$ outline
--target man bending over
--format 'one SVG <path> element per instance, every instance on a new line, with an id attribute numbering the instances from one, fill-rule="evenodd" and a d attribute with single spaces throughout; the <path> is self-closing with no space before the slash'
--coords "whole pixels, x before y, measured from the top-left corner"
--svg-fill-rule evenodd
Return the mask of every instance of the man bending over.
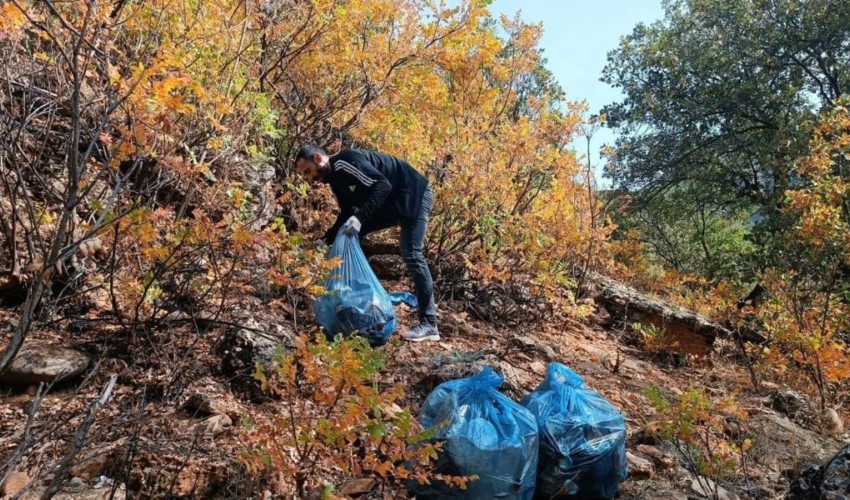
<path id="1" fill-rule="evenodd" d="M 386 154 L 365 150 L 345 150 L 329 157 L 322 148 L 306 144 L 298 152 L 296 159 L 296 171 L 311 183 L 321 182 L 329 184 L 338 202 L 339 212 L 335 222 L 325 234 L 323 240 L 330 246 L 341 229 L 346 234 L 358 234 L 361 239 L 369 233 L 400 225 L 401 231 L 400 250 L 407 268 L 413 279 L 418 304 L 419 324 L 401 334 L 408 341 L 440 340 L 437 324 L 432 278 L 423 251 L 423 245 L 434 197 L 426 178 L 403 160 Z"/>

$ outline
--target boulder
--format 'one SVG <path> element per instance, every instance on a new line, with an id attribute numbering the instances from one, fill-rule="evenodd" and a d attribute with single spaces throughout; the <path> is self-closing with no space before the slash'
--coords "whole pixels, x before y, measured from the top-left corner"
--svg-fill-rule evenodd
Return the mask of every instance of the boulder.
<path id="1" fill-rule="evenodd" d="M 770 393 L 768 397 L 769 405 L 772 409 L 783 415 L 804 428 L 809 428 L 816 421 L 814 407 L 807 396 L 794 390 L 786 389 L 781 389 Z"/>
<path id="2" fill-rule="evenodd" d="M 382 280 L 399 280 L 406 274 L 406 267 L 400 255 L 384 254 L 374 255 L 368 258 L 369 263 L 378 278 Z"/>
<path id="3" fill-rule="evenodd" d="M 827 462 L 825 466 L 813 465 L 803 470 L 799 477 L 792 482 L 789 498 L 802 500 L 809 499 L 833 498 L 837 499 L 850 497 L 850 443 L 841 449 Z"/>
<path id="4" fill-rule="evenodd" d="M 645 479 L 649 479 L 654 475 L 655 469 L 654 465 L 648 460 L 642 457 L 635 455 L 631 451 L 627 451 L 628 470 L 628 474 L 630 478 L 641 480 Z"/>
<path id="5" fill-rule="evenodd" d="M 481 351 L 461 352 L 449 357 L 437 357 L 432 360 L 434 366 L 433 370 L 429 370 L 429 378 L 431 383 L 435 386 L 441 383 L 461 378 L 469 377 L 478 373 L 486 367 L 500 367 L 500 360 L 493 352 L 486 351 Z"/>
<path id="6" fill-rule="evenodd" d="M 645 444 L 639 444 L 636 448 L 637 451 L 642 454 L 649 457 L 658 465 L 663 468 L 671 468 L 676 465 L 676 458 L 663 452 L 659 449 L 657 447 Z"/>
<path id="7" fill-rule="evenodd" d="M 219 395 L 203 392 L 197 392 L 192 394 L 184 404 L 182 408 L 194 416 L 226 415 L 233 420 L 238 420 L 243 411 L 242 406 L 223 395 Z"/>
<path id="8" fill-rule="evenodd" d="M 90 361 L 87 355 L 78 351 L 66 347 L 44 344 L 30 344 L 22 347 L 6 372 L 0 375 L 0 383 L 24 385 L 65 381 L 81 375 L 88 368 Z"/>
<path id="9" fill-rule="evenodd" d="M 292 330 L 280 324 L 272 323 L 262 324 L 254 318 L 244 320 L 242 326 L 231 328 L 224 336 L 219 349 L 224 356 L 223 367 L 226 373 L 233 374 L 253 370 L 256 359 L 267 363 L 272 359 L 277 348 L 291 346 L 295 336 Z"/>
<path id="10" fill-rule="evenodd" d="M 827 408 L 820 414 L 820 423 L 823 430 L 829 434 L 834 435 L 842 433 L 844 429 L 843 421 L 837 411 L 831 408 Z"/>
<path id="11" fill-rule="evenodd" d="M 521 351 L 539 355 L 543 361 L 549 362 L 555 360 L 557 357 L 555 350 L 550 346 L 530 337 L 518 335 L 512 338 L 510 342 L 510 346 Z"/>
<path id="12" fill-rule="evenodd" d="M 804 429 L 785 416 L 770 412 L 765 412 L 751 416 L 748 425 L 748 433 L 752 438 L 753 445 L 750 450 L 748 460 L 752 463 L 759 464 L 758 470 L 762 471 L 769 482 L 778 485 L 784 476 L 793 477 L 798 475 L 797 471 L 812 463 L 824 463 L 835 451 L 834 441 L 809 430 Z M 788 498 L 820 498 L 819 496 L 811 497 L 792 495 Z M 802 489 L 809 489 L 804 484 Z"/>
<path id="13" fill-rule="evenodd" d="M 691 489 L 698 494 L 703 495 L 709 498 L 715 498 L 718 500 L 739 500 L 740 497 L 736 494 L 727 490 L 721 486 L 717 485 L 714 481 L 708 478 L 702 477 L 698 479 L 694 478 L 691 484 Z"/>
<path id="14" fill-rule="evenodd" d="M 233 424 L 232 420 L 226 415 L 215 415 L 206 419 L 191 427 L 193 433 L 201 435 L 206 435 L 216 437 L 230 429 Z"/>

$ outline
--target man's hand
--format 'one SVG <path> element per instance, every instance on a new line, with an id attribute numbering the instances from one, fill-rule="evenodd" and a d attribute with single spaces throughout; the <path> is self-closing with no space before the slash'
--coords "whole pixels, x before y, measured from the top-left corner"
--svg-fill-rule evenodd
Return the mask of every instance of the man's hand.
<path id="1" fill-rule="evenodd" d="M 359 233 L 361 228 L 361 223 L 356 216 L 351 216 L 342 227 L 343 232 L 347 235 L 351 235 Z"/>

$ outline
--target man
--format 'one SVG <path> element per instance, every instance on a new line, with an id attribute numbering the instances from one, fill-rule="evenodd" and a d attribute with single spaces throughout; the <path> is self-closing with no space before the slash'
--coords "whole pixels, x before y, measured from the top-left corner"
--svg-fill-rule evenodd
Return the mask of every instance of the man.
<path id="1" fill-rule="evenodd" d="M 402 334 L 403 338 L 410 341 L 440 340 L 437 326 L 432 277 L 423 252 L 423 244 L 429 217 L 433 204 L 433 195 L 426 178 L 404 161 L 389 155 L 366 150 L 345 150 L 329 157 L 322 148 L 305 144 L 298 152 L 296 159 L 296 171 L 311 183 L 321 182 L 329 184 L 338 201 L 339 211 L 335 222 L 322 238 L 328 244 L 332 244 L 340 229 L 347 234 L 358 234 L 361 239 L 369 233 L 398 225 L 401 229 L 401 254 L 413 279 L 418 304 L 419 324 Z"/>

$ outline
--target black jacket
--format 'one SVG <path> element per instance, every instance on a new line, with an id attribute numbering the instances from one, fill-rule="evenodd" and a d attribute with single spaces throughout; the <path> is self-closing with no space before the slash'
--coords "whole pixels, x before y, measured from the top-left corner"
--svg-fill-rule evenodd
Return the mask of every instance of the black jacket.
<path id="1" fill-rule="evenodd" d="M 423 196 L 428 186 L 428 180 L 406 162 L 389 155 L 366 150 L 344 150 L 330 157 L 331 169 L 326 179 L 338 201 L 340 210 L 334 225 L 325 233 L 324 240 L 331 245 L 340 228 L 350 216 L 356 215 L 362 225 L 366 225 L 373 217 L 385 220 L 411 221 L 415 220 L 420 210 Z"/>

